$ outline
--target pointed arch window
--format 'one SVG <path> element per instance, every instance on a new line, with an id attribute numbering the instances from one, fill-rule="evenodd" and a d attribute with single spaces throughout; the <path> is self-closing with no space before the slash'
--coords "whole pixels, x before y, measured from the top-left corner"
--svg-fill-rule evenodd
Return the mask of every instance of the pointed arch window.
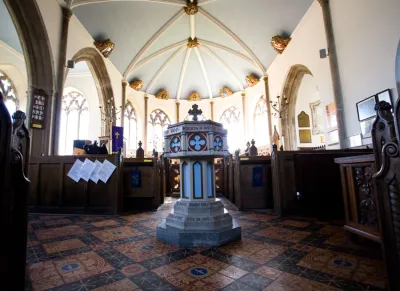
<path id="1" fill-rule="evenodd" d="M 125 106 L 124 121 L 124 137 L 126 140 L 126 147 L 128 150 L 131 149 L 136 149 L 137 145 L 137 117 L 135 109 L 129 101 Z"/>
<path id="2" fill-rule="evenodd" d="M 227 109 L 223 112 L 219 121 L 223 124 L 224 128 L 228 130 L 227 140 L 228 142 L 229 150 L 232 152 L 240 148 L 241 142 L 241 140 L 243 136 L 243 129 L 241 124 L 240 123 L 240 110 L 233 106 Z"/>
<path id="3" fill-rule="evenodd" d="M 264 96 L 261 96 L 257 102 L 254 114 L 254 135 L 257 139 L 256 141 L 259 146 L 264 146 L 269 144 L 270 140 L 267 129 L 268 127 L 268 109 L 266 99 Z"/>
<path id="4" fill-rule="evenodd" d="M 18 110 L 19 104 L 18 99 L 16 95 L 16 91 L 14 85 L 9 77 L 2 71 L 0 71 L 0 91 L 1 91 L 5 98 L 5 104 L 10 114 L 11 115 Z"/>
<path id="5" fill-rule="evenodd" d="M 164 142 L 164 132 L 171 123 L 169 118 L 167 114 L 165 114 L 162 110 L 158 109 L 152 112 L 149 117 L 148 126 L 148 149 L 150 150 L 154 149 L 159 152 L 163 152 Z"/>
<path id="6" fill-rule="evenodd" d="M 76 90 L 72 88 L 68 88 L 64 90 L 64 95 L 62 101 L 61 124 L 60 130 L 61 130 L 59 146 L 59 151 L 60 155 L 71 155 L 73 152 L 73 141 L 78 140 L 87 139 L 89 132 L 89 112 L 88 103 L 85 97 L 81 93 Z"/>

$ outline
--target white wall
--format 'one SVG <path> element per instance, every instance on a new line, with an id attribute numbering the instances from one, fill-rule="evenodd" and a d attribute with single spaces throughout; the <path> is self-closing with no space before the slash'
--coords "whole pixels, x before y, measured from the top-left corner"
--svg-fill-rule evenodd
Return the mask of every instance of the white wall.
<path id="1" fill-rule="evenodd" d="M 19 110 L 26 112 L 27 110 L 27 95 L 28 85 L 26 67 L 25 63 L 24 56 L 0 40 L 0 70 L 4 72 L 11 80 L 15 86 L 17 97 L 19 101 Z"/>
<path id="2" fill-rule="evenodd" d="M 312 134 L 313 123 L 312 112 L 311 113 L 310 103 L 320 100 L 320 95 L 315 82 L 314 77 L 309 75 L 305 75 L 300 85 L 298 93 L 295 112 L 296 125 L 297 147 L 316 147 L 322 145 L 321 140 L 321 135 L 312 135 L 312 143 L 300 143 L 299 130 L 310 129 Z M 298 115 L 303 111 L 309 116 L 310 120 L 310 128 L 299 128 L 298 119 Z"/>
<path id="3" fill-rule="evenodd" d="M 344 104 L 344 114 L 347 137 L 361 133 L 357 115 L 356 103 L 370 96 L 388 88 L 392 89 L 392 94 L 396 99 L 397 93 L 395 75 L 395 59 L 400 37 L 400 26 L 399 22 L 400 0 L 386 0 L 382 1 L 370 0 L 336 0 L 330 2 L 332 13 L 334 31 L 338 58 Z"/>
<path id="4" fill-rule="evenodd" d="M 89 111 L 89 120 L 90 118 L 89 126 L 90 130 L 88 132 L 89 136 L 85 137 L 81 137 L 81 139 L 96 140 L 101 136 L 101 117 L 99 108 L 100 104 L 95 82 L 92 75 L 89 73 L 78 73 L 80 74 L 68 73 L 64 88 L 71 87 L 76 89 L 82 93 L 85 96 L 88 103 Z"/>

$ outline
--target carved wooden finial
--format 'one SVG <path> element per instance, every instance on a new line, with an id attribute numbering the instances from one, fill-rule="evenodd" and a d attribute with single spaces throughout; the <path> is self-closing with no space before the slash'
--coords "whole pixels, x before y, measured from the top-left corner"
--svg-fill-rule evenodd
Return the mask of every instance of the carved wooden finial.
<path id="1" fill-rule="evenodd" d="M 139 146 L 139 147 L 136 152 L 136 158 L 144 158 L 144 150 L 142 148 L 142 143 L 140 140 L 138 144 Z"/>

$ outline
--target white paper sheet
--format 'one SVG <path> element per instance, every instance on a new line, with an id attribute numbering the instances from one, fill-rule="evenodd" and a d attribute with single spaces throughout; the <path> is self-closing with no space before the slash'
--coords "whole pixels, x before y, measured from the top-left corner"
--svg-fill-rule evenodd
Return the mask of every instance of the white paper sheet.
<path id="1" fill-rule="evenodd" d="M 100 178 L 99 179 L 99 175 L 98 175 L 102 166 L 102 163 L 96 159 L 96 161 L 94 162 L 96 166 L 90 178 L 93 182 L 97 184 Z"/>
<path id="2" fill-rule="evenodd" d="M 81 178 L 87 182 L 88 182 L 93 172 L 96 167 L 96 164 L 88 159 L 86 158 L 80 170 Z"/>
<path id="3" fill-rule="evenodd" d="M 78 159 L 77 159 L 67 175 L 69 177 L 75 181 L 75 182 L 79 182 L 81 175 L 80 170 L 83 164 L 83 162 Z"/>
<path id="4" fill-rule="evenodd" d="M 105 183 L 107 183 L 108 179 L 109 179 L 116 168 L 116 166 L 107 160 L 105 160 L 98 174 L 101 181 L 102 181 Z"/>

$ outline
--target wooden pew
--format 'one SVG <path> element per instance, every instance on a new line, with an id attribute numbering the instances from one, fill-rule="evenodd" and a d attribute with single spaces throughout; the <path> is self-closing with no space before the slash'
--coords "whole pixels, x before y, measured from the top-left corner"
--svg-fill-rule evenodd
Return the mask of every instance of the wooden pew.
<path id="1" fill-rule="evenodd" d="M 272 155 L 272 172 L 274 209 L 275 213 L 282 215 L 295 215 L 310 216 L 322 218 L 344 218 L 344 206 L 343 201 L 339 166 L 334 161 L 335 158 L 369 154 L 373 152 L 370 150 L 338 150 L 316 151 L 279 151 L 275 148 Z"/>
<path id="2" fill-rule="evenodd" d="M 31 190 L 29 198 L 29 211 L 35 213 L 79 214 L 91 214 L 116 215 L 122 212 L 122 154 L 114 155 L 90 155 L 68 156 L 47 156 L 31 157 L 29 169 L 31 182 Z M 77 159 L 83 161 L 87 158 L 93 161 L 98 160 L 102 162 L 106 159 L 117 167 L 106 184 L 100 181 L 96 184 L 90 180 L 87 182 L 82 179 L 77 183 L 66 175 L 69 171 Z"/>
<path id="3" fill-rule="evenodd" d="M 27 231 L 27 196 L 29 192 L 29 181 L 24 175 L 25 162 L 28 163 L 29 159 L 29 134 L 26 130 L 26 135 L 18 134 L 18 131 L 13 133 L 13 127 L 9 113 L 4 103 L 3 96 L 0 91 L 0 226 L 5 236 L 0 251 L 0 279 L 2 282 L 2 290 L 24 290 L 25 286 L 25 274 Z M 25 119 L 25 114 L 14 115 L 15 119 L 14 124 L 18 123 L 18 128 L 25 132 L 26 128 L 24 123 Z"/>

